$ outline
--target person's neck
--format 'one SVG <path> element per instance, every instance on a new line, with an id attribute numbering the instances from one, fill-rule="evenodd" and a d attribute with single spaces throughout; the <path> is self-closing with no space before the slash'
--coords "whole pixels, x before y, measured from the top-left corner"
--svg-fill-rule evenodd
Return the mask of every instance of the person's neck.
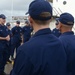
<path id="1" fill-rule="evenodd" d="M 2 26 L 4 26 L 4 24 L 0 24 Z"/>
<path id="2" fill-rule="evenodd" d="M 34 31 L 35 33 L 40 30 L 42 29 L 49 28 L 49 25 L 39 25 L 35 24 L 37 25 L 33 25 Z"/>
<path id="3" fill-rule="evenodd" d="M 19 27 L 17 24 L 16 27 Z"/>
<path id="4" fill-rule="evenodd" d="M 0 25 L 4 25 L 1 23 L 0 21 Z"/>
<path id="5" fill-rule="evenodd" d="M 61 33 L 65 33 L 66 32 L 72 31 L 72 29 L 67 29 L 69 30 L 62 30 Z"/>

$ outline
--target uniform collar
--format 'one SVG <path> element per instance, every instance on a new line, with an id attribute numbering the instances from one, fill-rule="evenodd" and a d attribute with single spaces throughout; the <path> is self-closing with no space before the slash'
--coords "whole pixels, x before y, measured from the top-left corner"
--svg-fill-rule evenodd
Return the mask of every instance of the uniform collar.
<path id="1" fill-rule="evenodd" d="M 0 28 L 2 26 L 0 23 Z"/>
<path id="2" fill-rule="evenodd" d="M 74 35 L 74 32 L 72 31 L 67 31 L 69 32 L 65 32 L 61 35 Z"/>
<path id="3" fill-rule="evenodd" d="M 18 28 L 20 26 L 14 26 Z"/>
<path id="4" fill-rule="evenodd" d="M 46 29 L 42 29 L 36 32 L 33 37 L 41 35 L 50 34 L 51 34 L 51 32 L 50 28 L 44 28 Z"/>

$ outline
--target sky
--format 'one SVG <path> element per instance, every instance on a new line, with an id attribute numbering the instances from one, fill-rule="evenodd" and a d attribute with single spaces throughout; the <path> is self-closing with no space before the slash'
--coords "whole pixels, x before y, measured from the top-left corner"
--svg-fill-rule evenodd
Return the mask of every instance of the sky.
<path id="1" fill-rule="evenodd" d="M 0 14 L 5 14 L 7 16 L 13 16 L 11 15 L 16 16 L 24 16 L 25 14 L 28 10 L 29 5 L 31 1 L 34 1 L 32 0 L 0 0 Z"/>

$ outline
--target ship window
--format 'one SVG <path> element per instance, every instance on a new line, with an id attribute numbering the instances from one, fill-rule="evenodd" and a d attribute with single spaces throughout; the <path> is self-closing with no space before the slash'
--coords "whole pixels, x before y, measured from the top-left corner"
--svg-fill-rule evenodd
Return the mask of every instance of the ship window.
<path id="1" fill-rule="evenodd" d="M 65 1 L 63 1 L 63 5 L 66 5 L 68 3 Z"/>

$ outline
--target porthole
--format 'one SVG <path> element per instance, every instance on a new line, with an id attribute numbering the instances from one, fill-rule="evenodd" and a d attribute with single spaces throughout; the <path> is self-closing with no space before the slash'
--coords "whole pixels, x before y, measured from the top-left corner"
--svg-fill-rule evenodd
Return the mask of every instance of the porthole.
<path id="1" fill-rule="evenodd" d="M 66 5 L 68 3 L 65 1 L 64 0 L 63 5 Z"/>

